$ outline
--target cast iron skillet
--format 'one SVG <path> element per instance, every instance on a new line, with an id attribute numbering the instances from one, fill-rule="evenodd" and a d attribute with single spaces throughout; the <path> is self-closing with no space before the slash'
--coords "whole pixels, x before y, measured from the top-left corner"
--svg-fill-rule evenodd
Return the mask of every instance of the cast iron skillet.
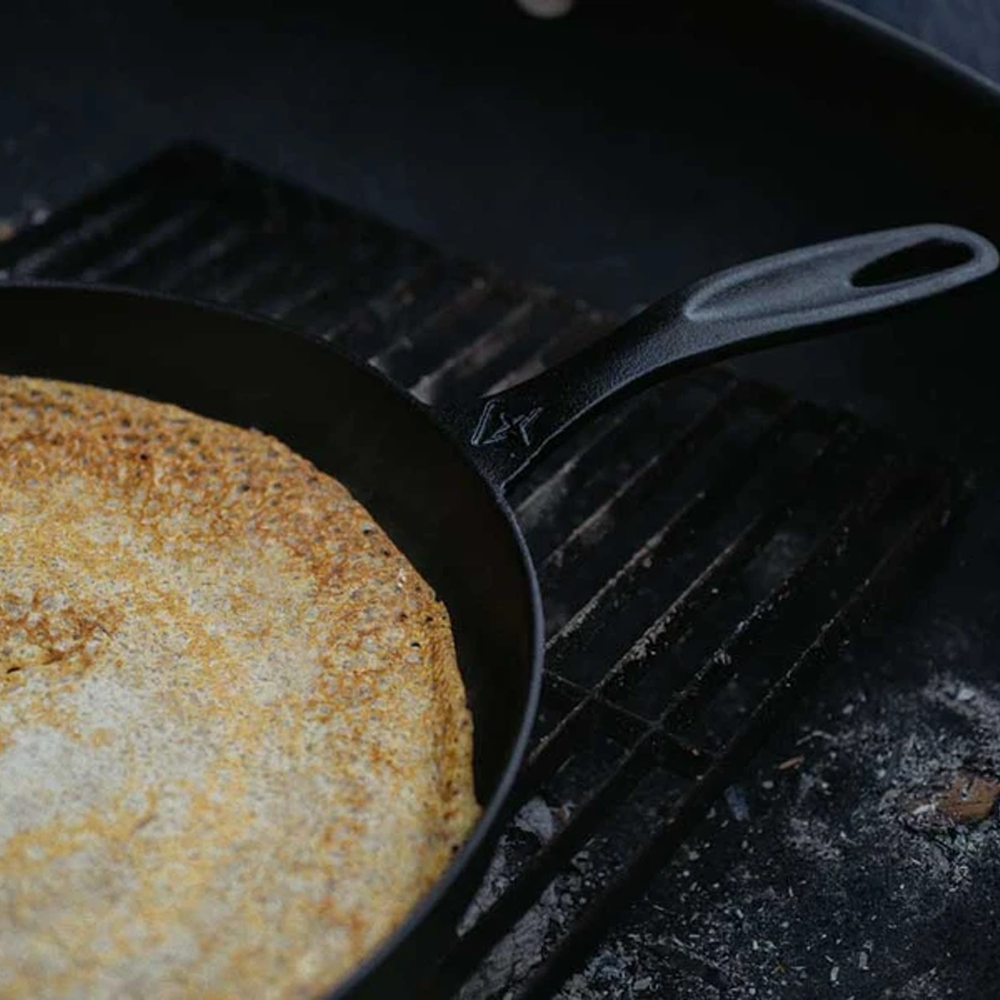
<path id="1" fill-rule="evenodd" d="M 124 290 L 45 285 L 0 287 L 0 369 L 101 385 L 171 402 L 217 419 L 265 429 L 343 481 L 379 521 L 448 605 L 475 727 L 475 781 L 484 815 L 440 881 L 382 947 L 332 995 L 338 998 L 407 995 L 457 922 L 483 875 L 528 738 L 539 696 L 543 650 L 542 610 L 536 578 L 522 537 L 503 491 L 557 436 L 608 401 L 633 392 L 656 379 L 749 349 L 813 335 L 819 327 L 914 302 L 984 276 L 997 268 L 997 251 L 984 237 L 952 226 L 928 225 L 879 232 L 782 254 L 718 274 L 653 305 L 611 335 L 558 368 L 468 407 L 431 412 L 367 366 L 272 323 L 218 309 Z"/>

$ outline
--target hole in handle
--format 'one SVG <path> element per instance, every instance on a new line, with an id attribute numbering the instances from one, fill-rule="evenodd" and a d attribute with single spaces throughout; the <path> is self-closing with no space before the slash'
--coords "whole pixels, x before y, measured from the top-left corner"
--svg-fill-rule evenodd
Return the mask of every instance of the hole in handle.
<path id="1" fill-rule="evenodd" d="M 913 279 L 943 272 L 967 263 L 974 258 L 974 250 L 965 244 L 942 239 L 931 239 L 880 258 L 860 268 L 851 278 L 851 284 L 856 287 L 865 288 Z"/>

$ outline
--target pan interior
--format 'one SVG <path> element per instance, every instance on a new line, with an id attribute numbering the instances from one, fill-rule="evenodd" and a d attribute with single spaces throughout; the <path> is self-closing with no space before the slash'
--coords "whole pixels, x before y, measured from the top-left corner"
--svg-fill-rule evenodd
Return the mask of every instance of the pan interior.
<path id="1" fill-rule="evenodd" d="M 96 289 L 38 287 L 0 288 L 0 311 L 4 335 L 0 344 L 0 371 L 94 384 L 176 404 L 209 417 L 269 432 L 349 487 L 443 599 L 451 615 L 460 666 L 473 718 L 476 793 L 487 812 L 509 769 L 529 703 L 535 652 L 535 609 L 528 573 L 515 527 L 488 487 L 425 413 L 377 375 L 326 348 L 265 322 L 159 298 Z"/>

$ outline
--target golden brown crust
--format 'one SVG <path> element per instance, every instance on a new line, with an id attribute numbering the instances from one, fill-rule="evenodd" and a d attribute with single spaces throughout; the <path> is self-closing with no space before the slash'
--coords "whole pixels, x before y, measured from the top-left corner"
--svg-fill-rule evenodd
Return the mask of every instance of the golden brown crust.
<path id="1" fill-rule="evenodd" d="M 436 879 L 478 815 L 472 788 L 471 727 L 446 612 L 423 580 L 345 488 L 271 438 L 109 390 L 0 375 L 0 996 L 309 996 L 328 988 L 377 945 Z"/>

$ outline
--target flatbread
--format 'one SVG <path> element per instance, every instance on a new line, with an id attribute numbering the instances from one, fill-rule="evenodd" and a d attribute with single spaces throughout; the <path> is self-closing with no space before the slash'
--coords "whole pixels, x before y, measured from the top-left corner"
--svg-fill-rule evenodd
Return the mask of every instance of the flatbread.
<path id="1" fill-rule="evenodd" d="M 309 997 L 331 988 L 390 932 L 438 877 L 479 814 L 473 793 L 471 725 L 446 611 L 411 565 L 343 486 L 268 436 L 110 390 L 0 375 L 0 993 L 1 997 Z"/>

